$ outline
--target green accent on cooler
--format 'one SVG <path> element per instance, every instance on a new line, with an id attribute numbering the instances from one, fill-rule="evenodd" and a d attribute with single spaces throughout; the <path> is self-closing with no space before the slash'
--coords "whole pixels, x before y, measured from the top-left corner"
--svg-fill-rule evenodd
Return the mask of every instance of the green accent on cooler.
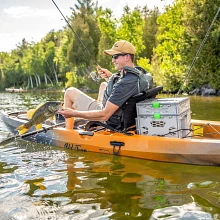
<path id="1" fill-rule="evenodd" d="M 160 103 L 158 102 L 153 102 L 153 108 L 160 108 Z"/>
<path id="2" fill-rule="evenodd" d="M 160 119 L 161 117 L 160 113 L 155 113 L 154 115 L 154 119 Z"/>

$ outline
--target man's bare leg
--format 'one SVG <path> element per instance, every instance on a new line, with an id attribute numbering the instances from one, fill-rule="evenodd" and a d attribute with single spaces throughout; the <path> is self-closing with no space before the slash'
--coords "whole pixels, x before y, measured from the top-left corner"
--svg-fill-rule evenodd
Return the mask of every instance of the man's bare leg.
<path id="1" fill-rule="evenodd" d="M 76 88 L 72 87 L 67 89 L 64 95 L 64 108 L 69 108 L 74 109 L 73 106 L 74 103 L 82 92 Z M 105 82 L 103 82 L 100 84 L 98 97 L 97 101 L 101 103 L 102 103 L 103 98 L 105 89 L 106 89 L 107 83 Z M 74 118 L 70 118 L 66 119 L 66 128 L 68 129 L 72 129 L 73 127 L 74 122 Z"/>
<path id="2" fill-rule="evenodd" d="M 75 101 L 81 93 L 81 91 L 76 88 L 72 87 L 70 88 L 69 88 L 65 91 L 64 98 L 64 107 L 66 108 L 70 108 L 74 109 L 73 108 L 72 106 Z"/>
<path id="3" fill-rule="evenodd" d="M 69 108 L 73 109 L 72 105 L 73 105 L 74 102 L 81 93 L 81 91 L 73 87 L 70 88 L 69 88 L 65 91 L 64 98 L 64 106 L 65 108 Z M 66 129 L 73 129 L 74 123 L 74 117 L 66 119 Z"/>
<path id="4" fill-rule="evenodd" d="M 104 96 L 104 92 L 107 86 L 107 82 L 103 82 L 100 84 L 99 91 L 99 92 L 97 100 L 98 102 L 102 103 L 103 98 Z"/>

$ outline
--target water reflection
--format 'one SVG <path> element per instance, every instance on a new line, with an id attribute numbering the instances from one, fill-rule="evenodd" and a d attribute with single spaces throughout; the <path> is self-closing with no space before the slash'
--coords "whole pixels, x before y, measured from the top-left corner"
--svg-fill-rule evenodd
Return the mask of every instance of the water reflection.
<path id="1" fill-rule="evenodd" d="M 219 167 L 208 167 L 174 164 L 163 163 L 91 153 L 78 152 L 40 145 L 34 145 L 27 142 L 18 142 L 15 147 L 13 143 L 5 148 L 0 149 L 1 160 L 0 167 L 0 212 L 10 213 L 9 216 L 17 219 L 22 216 L 21 219 L 58 218 L 67 219 L 71 216 L 81 219 L 104 216 L 108 218 L 118 219 L 128 217 L 134 218 L 139 216 L 145 219 L 158 219 L 166 213 L 174 217 L 178 215 L 181 216 L 198 213 L 209 213 L 212 217 L 220 213 L 219 194 L 219 178 L 217 174 L 219 171 Z"/>
<path id="2" fill-rule="evenodd" d="M 102 160 L 98 157 L 93 156 L 92 161 L 94 162 L 89 161 L 89 155 L 86 155 L 86 158 L 83 158 L 86 169 L 91 171 L 86 175 L 80 167 L 77 172 L 73 160 L 68 160 L 68 170 L 72 175 L 74 172 L 75 181 L 70 181 L 75 185 L 69 184 L 70 188 L 75 190 L 75 194 L 73 198 L 73 202 L 78 202 L 81 196 L 87 197 L 87 201 L 96 200 L 101 198 L 101 193 L 105 193 L 104 198 L 105 202 L 108 201 L 108 205 L 104 208 L 111 208 L 113 212 L 118 213 L 111 217 L 124 217 L 128 215 L 132 217 L 143 216 L 150 218 L 151 215 L 154 209 L 158 209 L 166 207 L 184 207 L 187 203 L 193 211 L 202 210 L 201 207 L 205 201 L 209 201 L 208 207 L 213 211 L 213 215 L 219 212 L 219 204 L 215 204 L 218 200 L 210 197 L 209 190 L 219 190 L 219 186 L 218 182 L 209 179 L 212 179 L 209 172 L 203 172 L 203 177 L 200 179 L 206 179 L 211 181 L 201 182 L 199 184 L 195 181 L 194 184 L 198 186 L 189 190 L 188 185 L 194 182 L 189 182 L 188 175 L 193 176 L 200 173 L 201 169 L 196 170 L 190 169 L 194 166 L 184 165 L 178 165 L 179 170 L 178 173 L 173 172 L 176 168 L 171 169 L 169 164 L 164 164 L 163 171 L 161 174 L 161 167 L 155 168 L 161 164 L 156 162 L 139 163 L 139 161 L 129 158 L 118 158 L 114 161 L 115 156 L 111 159 L 107 157 Z M 203 195 L 202 199 L 195 201 L 196 194 L 201 194 Z M 84 191 L 88 191 L 86 190 L 93 191 L 93 195 Z M 96 157 L 99 161 L 94 161 Z M 199 180 L 197 176 L 194 180 Z M 208 168 L 213 171 L 212 168 Z"/>

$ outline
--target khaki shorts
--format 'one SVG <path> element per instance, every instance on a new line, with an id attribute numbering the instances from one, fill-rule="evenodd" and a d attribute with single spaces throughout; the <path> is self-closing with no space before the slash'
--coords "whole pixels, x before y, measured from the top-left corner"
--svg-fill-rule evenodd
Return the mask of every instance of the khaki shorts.
<path id="1" fill-rule="evenodd" d="M 82 111 L 95 110 L 101 110 L 103 107 L 102 103 L 101 103 L 94 99 L 83 93 L 81 93 L 76 99 L 72 106 L 74 109 Z"/>

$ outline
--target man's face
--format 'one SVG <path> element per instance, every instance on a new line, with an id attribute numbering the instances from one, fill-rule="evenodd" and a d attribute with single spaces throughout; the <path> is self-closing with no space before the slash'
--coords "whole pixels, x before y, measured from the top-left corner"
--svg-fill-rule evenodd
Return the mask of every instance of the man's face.
<path id="1" fill-rule="evenodd" d="M 129 58 L 129 54 L 115 54 L 117 55 L 113 55 L 112 58 L 112 62 L 115 66 L 115 69 L 118 70 L 122 70 L 127 63 Z"/>

